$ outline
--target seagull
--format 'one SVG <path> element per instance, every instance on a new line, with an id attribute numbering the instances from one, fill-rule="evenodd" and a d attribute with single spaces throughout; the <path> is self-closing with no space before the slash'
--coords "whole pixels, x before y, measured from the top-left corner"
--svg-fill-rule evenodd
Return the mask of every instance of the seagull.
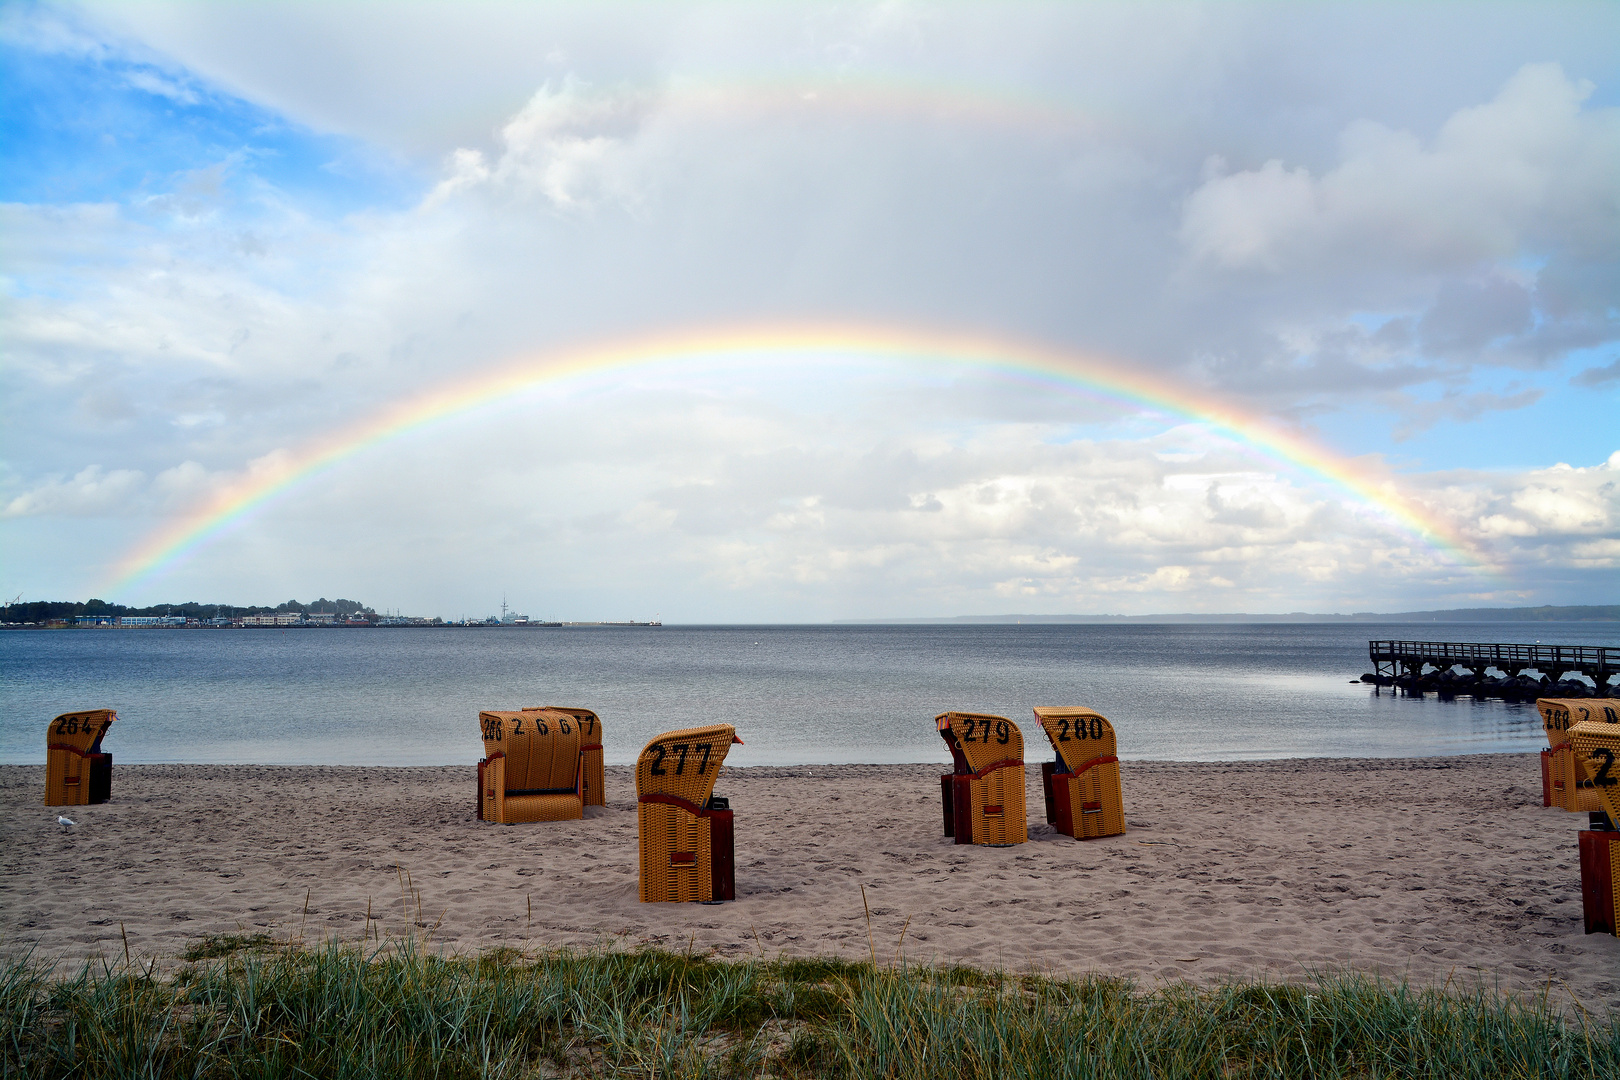
<path id="1" fill-rule="evenodd" d="M 77 823 L 65 816 L 59 815 L 56 822 L 65 827 L 71 827 L 76 825 Z"/>

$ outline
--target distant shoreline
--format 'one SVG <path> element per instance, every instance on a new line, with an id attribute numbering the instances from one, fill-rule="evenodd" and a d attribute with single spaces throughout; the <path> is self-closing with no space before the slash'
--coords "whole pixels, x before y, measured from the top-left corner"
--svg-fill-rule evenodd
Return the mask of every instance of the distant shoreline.
<path id="1" fill-rule="evenodd" d="M 1296 612 L 1286 613 L 1169 613 L 1141 615 L 1071 614 L 1025 614 L 837 620 L 831 625 L 959 625 L 1014 624 L 1203 624 L 1330 623 L 1445 623 L 1466 624 L 1489 623 L 1579 622 L 1620 623 L 1620 605 L 1516 607 L 1512 608 L 1481 608 L 1385 613 L 1358 612 L 1353 614 Z"/>

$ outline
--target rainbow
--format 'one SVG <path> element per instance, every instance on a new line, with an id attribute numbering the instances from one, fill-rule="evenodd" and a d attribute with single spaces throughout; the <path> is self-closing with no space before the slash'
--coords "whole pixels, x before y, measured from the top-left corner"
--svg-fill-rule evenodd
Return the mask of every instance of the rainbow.
<path id="1" fill-rule="evenodd" d="M 810 362 L 907 363 L 940 373 L 987 372 L 1195 422 L 1273 462 L 1301 471 L 1379 512 L 1394 527 L 1467 569 L 1484 568 L 1452 528 L 1403 496 L 1394 481 L 1204 391 L 1196 391 L 1101 358 L 1010 339 L 879 327 L 771 327 L 659 335 L 539 354 L 391 403 L 340 433 L 270 457 L 237 482 L 145 538 L 120 561 L 106 595 L 118 595 L 163 574 L 271 502 L 354 457 L 461 416 L 547 387 L 602 375 L 620 376 L 634 370 L 742 364 L 754 369 Z"/>

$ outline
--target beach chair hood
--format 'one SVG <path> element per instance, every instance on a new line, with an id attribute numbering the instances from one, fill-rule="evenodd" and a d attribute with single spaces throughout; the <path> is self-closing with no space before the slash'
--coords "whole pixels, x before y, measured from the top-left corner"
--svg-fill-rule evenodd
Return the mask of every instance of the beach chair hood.
<path id="1" fill-rule="evenodd" d="M 668 796 L 668 801 L 687 804 L 693 814 L 701 812 L 709 800 L 720 769 L 732 745 L 741 743 L 732 725 L 716 724 L 662 734 L 650 741 L 642 751 L 636 766 L 636 790 L 638 802 L 649 801 L 649 796 Z"/>
<path id="2" fill-rule="evenodd" d="M 575 786 L 581 739 L 580 726 L 576 717 L 556 710 L 538 708 L 507 712 L 487 711 L 479 714 L 487 756 L 504 753 L 507 791 L 533 790 L 550 791 L 572 790 Z"/>
<path id="3" fill-rule="evenodd" d="M 1608 814 L 1611 821 L 1620 826 L 1620 701 L 1587 702 L 1600 707 L 1594 712 L 1601 717 L 1605 711 L 1601 706 L 1609 706 L 1607 712 L 1615 715 L 1616 719 L 1592 719 L 1574 723 L 1567 729 L 1570 743 L 1581 764 L 1585 780 L 1589 782 L 1599 808 Z"/>
<path id="4" fill-rule="evenodd" d="M 1117 744 L 1113 726 L 1100 714 L 1085 707 L 1035 707 L 1033 711 L 1067 771 L 1073 773 L 1083 772 L 1088 764 L 1099 758 L 1117 759 Z"/>
<path id="5" fill-rule="evenodd" d="M 1015 722 L 999 716 L 959 712 L 947 712 L 936 717 L 936 725 L 952 752 L 959 771 L 982 775 L 1000 766 L 1015 764 L 1022 766 L 1024 754 L 1022 734 Z"/>

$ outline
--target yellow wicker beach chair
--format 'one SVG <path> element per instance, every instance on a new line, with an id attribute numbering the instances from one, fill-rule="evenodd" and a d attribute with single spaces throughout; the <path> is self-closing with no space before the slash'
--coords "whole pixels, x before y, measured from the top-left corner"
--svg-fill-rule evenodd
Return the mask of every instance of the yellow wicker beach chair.
<path id="1" fill-rule="evenodd" d="M 599 717 L 591 710 L 572 707 L 548 706 L 549 710 L 573 716 L 581 738 L 579 749 L 581 761 L 581 796 L 585 806 L 606 806 L 603 773 L 603 734 Z"/>
<path id="2" fill-rule="evenodd" d="M 517 711 L 483 711 L 479 716 L 487 757 L 479 764 L 479 818 L 502 824 L 580 819 L 583 815 L 580 725 L 572 714 L 546 708 L 527 708 Z"/>
<path id="3" fill-rule="evenodd" d="M 741 742 L 732 725 L 718 724 L 666 733 L 655 738 L 643 749 L 636 766 L 640 852 L 640 898 L 641 902 L 733 900 L 734 896 L 733 814 L 725 800 L 713 797 L 713 786 L 730 747 Z"/>
<path id="4" fill-rule="evenodd" d="M 1620 833 L 1613 829 L 1620 821 L 1620 710 L 1612 700 L 1593 702 L 1595 718 L 1576 722 L 1565 730 L 1581 770 L 1591 783 L 1590 790 L 1608 817 L 1609 828 L 1580 831 L 1578 838 L 1585 932 L 1620 934 Z"/>
<path id="5" fill-rule="evenodd" d="M 1058 760 L 1043 765 L 1043 784 L 1048 802 L 1047 819 L 1062 833 L 1081 839 L 1119 835 L 1126 831 L 1115 733 L 1110 723 L 1095 711 L 1081 707 L 1034 707 L 1034 713 L 1053 746 Z"/>
<path id="6" fill-rule="evenodd" d="M 1588 812 L 1602 810 L 1603 806 L 1588 777 L 1584 774 L 1576 754 L 1570 744 L 1568 731 L 1575 724 L 1592 721 L 1620 722 L 1620 699 L 1554 699 L 1544 698 L 1537 701 L 1548 744 L 1543 752 L 1543 804 L 1572 812 Z"/>
<path id="7" fill-rule="evenodd" d="M 112 756 L 100 750 L 101 740 L 117 717 L 115 710 L 98 709 L 59 715 L 47 726 L 47 764 L 45 806 L 62 806 L 98 804 L 109 800 Z"/>
<path id="8" fill-rule="evenodd" d="M 1028 838 L 1024 786 L 1023 738 L 1015 722 L 999 716 L 948 711 L 936 717 L 936 726 L 953 754 L 954 772 L 940 777 L 945 830 L 958 843 L 1004 846 L 1026 842 Z"/>

